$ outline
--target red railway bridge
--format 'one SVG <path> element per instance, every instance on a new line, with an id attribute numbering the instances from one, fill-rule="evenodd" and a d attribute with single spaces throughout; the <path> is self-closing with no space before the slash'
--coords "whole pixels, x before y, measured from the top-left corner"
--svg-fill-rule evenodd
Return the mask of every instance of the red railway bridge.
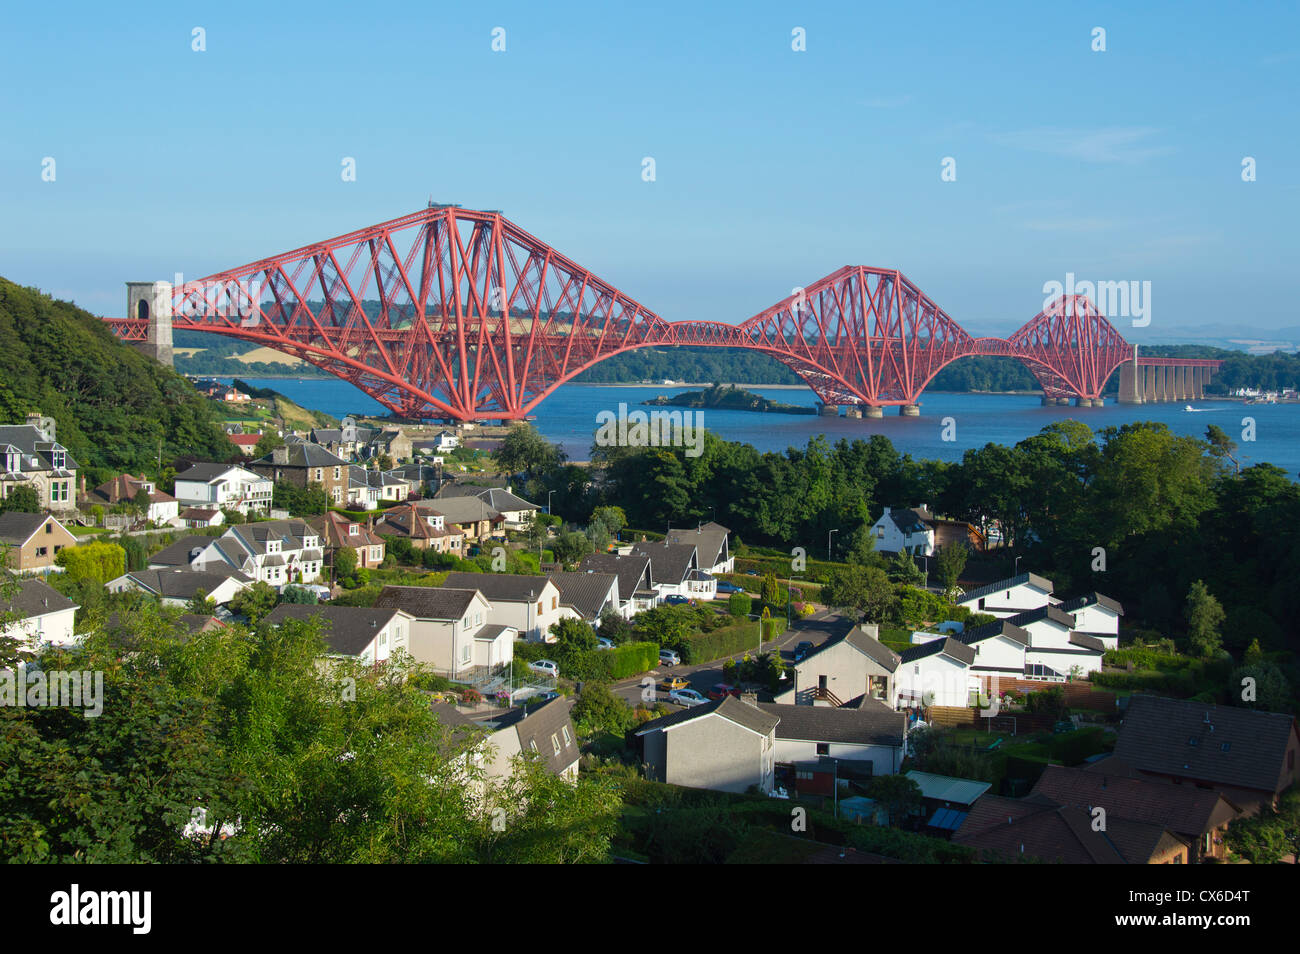
<path id="1" fill-rule="evenodd" d="M 887 405 L 918 414 L 920 393 L 944 366 L 964 356 L 997 354 L 1026 363 L 1043 388 L 1043 403 L 1100 404 L 1109 375 L 1122 366 L 1120 400 L 1181 400 L 1199 397 L 1219 362 L 1140 357 L 1086 297 L 1063 295 L 1008 338 L 973 338 L 897 270 L 846 265 L 739 324 L 705 321 L 667 321 L 495 212 L 432 204 L 418 212 L 174 287 L 166 282 L 128 283 L 128 317 L 104 319 L 118 336 L 170 364 L 173 329 L 200 331 L 246 340 L 304 360 L 354 384 L 400 417 L 469 420 L 523 419 L 558 387 L 601 360 L 635 348 L 690 345 L 747 349 L 767 353 L 795 371 L 821 399 L 824 413 L 880 416 Z"/>

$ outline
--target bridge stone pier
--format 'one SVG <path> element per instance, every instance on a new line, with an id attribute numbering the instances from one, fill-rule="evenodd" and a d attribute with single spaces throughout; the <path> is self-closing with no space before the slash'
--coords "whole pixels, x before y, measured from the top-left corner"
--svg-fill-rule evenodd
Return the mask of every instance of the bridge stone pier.
<path id="1" fill-rule="evenodd" d="M 1135 352 L 1134 358 L 1120 365 L 1119 402 L 1127 404 L 1177 402 L 1204 399 L 1205 386 L 1210 382 L 1218 362 L 1209 361 L 1150 358 L 1138 358 Z"/>
<path id="2" fill-rule="evenodd" d="M 127 282 L 128 303 L 127 314 L 130 318 L 147 320 L 147 339 L 142 342 L 131 342 L 132 347 L 162 364 L 174 367 L 172 308 L 173 285 L 169 282 L 158 281 L 154 282 Z"/>

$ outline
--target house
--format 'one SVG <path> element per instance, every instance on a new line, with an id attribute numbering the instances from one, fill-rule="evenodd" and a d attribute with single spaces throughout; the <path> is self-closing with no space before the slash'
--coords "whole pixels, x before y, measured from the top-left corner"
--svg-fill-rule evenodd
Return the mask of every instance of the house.
<path id="1" fill-rule="evenodd" d="M 744 793 L 752 788 L 765 793 L 772 791 L 775 771 L 776 733 L 780 718 L 730 694 L 720 699 L 695 706 L 646 722 L 635 734 L 647 779 L 688 787 Z"/>
<path id="2" fill-rule="evenodd" d="M 188 507 L 178 513 L 178 521 L 182 526 L 191 529 L 220 526 L 225 522 L 225 516 L 222 510 L 212 508 Z"/>
<path id="3" fill-rule="evenodd" d="M 507 488 L 487 488 L 474 495 L 492 509 L 500 513 L 503 518 L 503 524 L 507 529 L 520 530 L 531 524 L 540 507 L 515 495 Z"/>
<path id="4" fill-rule="evenodd" d="M 573 700 L 560 696 L 535 706 L 512 708 L 479 724 L 491 731 L 488 742 L 493 752 L 484 767 L 489 778 L 507 778 L 512 770 L 511 760 L 521 754 L 535 754 L 543 767 L 554 775 L 572 782 L 577 782 L 580 755 L 576 733 L 570 715 Z"/>
<path id="5" fill-rule="evenodd" d="M 559 591 L 559 604 L 572 610 L 576 616 L 594 626 L 598 623 L 601 616 L 606 610 L 623 615 L 618 595 L 618 577 L 611 573 L 583 572 L 552 572 L 548 577 Z"/>
<path id="6" fill-rule="evenodd" d="M 327 563 L 333 566 L 333 553 L 340 548 L 346 547 L 355 550 L 358 568 L 378 568 L 385 559 L 385 540 L 370 528 L 334 511 L 328 511 L 324 515 L 308 518 L 307 523 L 318 534 L 326 554 Z"/>
<path id="7" fill-rule="evenodd" d="M 376 429 L 354 426 L 347 428 L 314 428 L 309 431 L 307 441 L 324 449 L 331 454 L 350 461 L 360 455 L 365 447 L 377 433 Z"/>
<path id="8" fill-rule="evenodd" d="M 993 862 L 1036 860 L 1048 863 L 1081 864 L 1185 864 L 1189 861 L 1187 847 L 1177 836 L 1160 825 L 1107 816 L 1105 831 L 1094 827 L 1094 815 L 1085 807 L 1061 804 L 1040 794 L 1017 799 L 985 794 L 976 801 L 952 838 L 954 842 L 975 849 L 983 860 Z"/>
<path id="9" fill-rule="evenodd" d="M 249 463 L 250 470 L 277 483 L 283 481 L 300 488 L 306 488 L 314 484 L 323 488 L 329 500 L 338 507 L 346 500 L 349 484 L 348 463 L 320 445 L 306 441 L 298 441 L 275 448 L 271 453 Z"/>
<path id="10" fill-rule="evenodd" d="M 1007 619 L 1000 619 L 990 623 L 966 629 L 952 638 L 974 650 L 975 656 L 968 668 L 968 683 L 971 690 L 989 691 L 996 688 L 1002 679 L 1018 679 L 1029 676 L 1030 670 L 1027 665 L 1030 636 L 1028 632 Z"/>
<path id="11" fill-rule="evenodd" d="M 897 704 L 906 707 L 933 706 L 968 707 L 973 693 L 979 690 L 979 679 L 971 676 L 971 670 L 976 658 L 975 649 L 953 637 L 949 636 L 914 646 L 899 654 L 900 662 L 896 675 Z"/>
<path id="12" fill-rule="evenodd" d="M 409 642 L 413 618 L 403 610 L 395 608 L 372 608 L 322 605 L 280 604 L 265 619 L 276 626 L 287 620 L 318 620 L 330 655 L 359 661 L 364 664 L 382 664 L 401 651 L 409 652 Z"/>
<path id="13" fill-rule="evenodd" d="M 1292 715 L 1145 695 L 1133 695 L 1125 712 L 1111 761 L 1107 769 L 1120 775 L 1128 766 L 1140 776 L 1217 791 L 1246 814 L 1256 814 L 1262 807 L 1274 805 L 1280 793 L 1298 781 L 1297 754 L 1300 749 L 1300 732 Z"/>
<path id="14" fill-rule="evenodd" d="M 678 595 L 693 599 L 704 599 L 711 600 L 715 598 L 717 581 L 712 575 L 699 567 L 697 547 L 691 543 L 677 544 L 666 542 L 645 542 L 634 544 L 631 550 L 631 554 L 650 557 L 652 585 L 661 600 L 669 596 Z"/>
<path id="15" fill-rule="evenodd" d="M 256 449 L 262 435 L 258 434 L 230 433 L 228 438 L 236 447 L 243 458 L 248 459 L 252 458 L 255 454 Z"/>
<path id="16" fill-rule="evenodd" d="M 128 474 L 118 476 L 96 488 L 87 497 L 83 507 L 98 505 L 116 506 L 122 504 L 134 504 L 138 495 L 143 491 L 148 497 L 148 506 L 144 515 L 149 522 L 157 524 L 169 524 L 179 516 L 179 505 L 176 498 L 158 490 L 154 482 Z"/>
<path id="17" fill-rule="evenodd" d="M 243 572 L 252 578 L 277 586 L 289 583 L 309 583 L 319 579 L 324 562 L 320 533 L 301 518 L 251 523 L 230 526 L 222 536 L 211 541 L 191 561 L 191 568 L 202 569 L 224 566 Z"/>
<path id="18" fill-rule="evenodd" d="M 670 544 L 685 544 L 695 546 L 699 568 L 712 574 L 729 573 L 734 571 L 734 558 L 730 553 L 728 546 L 729 529 L 711 521 L 694 529 L 669 529 L 666 539 Z"/>
<path id="19" fill-rule="evenodd" d="M 446 527 L 460 532 L 467 543 L 477 543 L 488 539 L 504 522 L 504 517 L 484 501 L 474 496 L 447 496 L 416 502 L 416 506 L 424 513 L 441 516 Z"/>
<path id="20" fill-rule="evenodd" d="M 448 574 L 443 586 L 454 588 L 474 588 L 480 590 L 491 604 L 491 622 L 514 629 L 522 638 L 532 641 L 553 642 L 556 638 L 550 634 L 551 626 L 563 618 L 577 618 L 579 614 L 572 608 L 561 605 L 558 587 L 548 577 L 500 573 L 471 573 L 455 571 Z"/>
<path id="21" fill-rule="evenodd" d="M 791 666 L 789 673 L 789 688 L 776 697 L 776 702 L 810 706 L 841 706 L 862 695 L 893 708 L 897 700 L 895 676 L 901 663 L 899 655 L 874 637 L 874 625 L 869 628 L 857 626 L 842 638 L 828 642 Z"/>
<path id="22" fill-rule="evenodd" d="M 152 569 L 171 568 L 188 568 L 199 555 L 213 542 L 214 538 L 206 535 L 194 534 L 180 538 L 147 558 L 147 567 Z"/>
<path id="23" fill-rule="evenodd" d="M 1180 839 L 1189 848 L 1189 862 L 1196 863 L 1211 859 L 1222 862 L 1227 855 L 1224 837 L 1229 824 L 1241 811 L 1217 791 L 1186 785 L 1174 785 L 1134 775 L 1113 775 L 1106 770 L 1107 758 L 1084 768 L 1049 764 L 1030 793 L 1048 797 L 1062 805 L 1088 808 L 1104 807 L 1108 821 L 1111 817 L 1160 826 Z"/>
<path id="24" fill-rule="evenodd" d="M 66 547 L 77 545 L 77 538 L 52 516 L 45 514 L 31 514 L 12 511 L 0 514 L 0 545 L 5 551 L 5 562 L 9 569 L 21 574 L 34 573 L 47 573 L 56 570 L 56 556 Z"/>
<path id="25" fill-rule="evenodd" d="M 1029 634 L 1030 644 L 1025 654 L 1025 677 L 1050 681 L 1065 681 L 1066 677 L 1085 678 L 1102 669 L 1106 648 L 1101 639 L 1076 631 L 1076 620 L 1074 615 L 1063 610 L 1059 605 L 1049 605 L 1007 618 L 1006 622 L 1022 628 Z"/>
<path id="26" fill-rule="evenodd" d="M 450 553 L 459 556 L 464 552 L 465 534 L 458 528 L 448 528 L 441 513 L 419 508 L 412 503 L 391 508 L 383 512 L 374 527 L 375 533 L 384 537 L 401 537 L 407 539 L 415 549 L 423 550 L 430 549 L 440 553 Z"/>
<path id="27" fill-rule="evenodd" d="M 79 606 L 41 580 L 29 579 L 20 582 L 15 592 L 0 600 L 0 636 L 17 640 L 22 648 L 34 650 L 44 646 L 68 646 L 76 642 L 74 631 L 75 613 Z"/>
<path id="28" fill-rule="evenodd" d="M 920 792 L 922 800 L 922 811 L 927 820 L 926 826 L 936 835 L 950 835 L 962 826 L 975 802 L 989 791 L 992 785 L 988 782 L 911 770 L 904 776 L 915 783 Z"/>
<path id="29" fill-rule="evenodd" d="M 215 565 L 206 568 L 172 567 L 131 571 L 106 583 L 105 587 L 110 593 L 139 592 L 154 598 L 166 606 L 184 607 L 202 591 L 203 595 L 221 605 L 228 603 L 238 592 L 255 582 L 252 577 L 235 568 Z"/>
<path id="30" fill-rule="evenodd" d="M 0 499 L 6 499 L 14 489 L 23 486 L 30 487 L 36 491 L 41 508 L 53 511 L 67 511 L 75 508 L 75 484 L 78 465 L 64 446 L 56 441 L 56 423 L 53 417 L 32 413 L 27 415 L 25 425 L 0 425 Z"/>
<path id="31" fill-rule="evenodd" d="M 444 430 L 433 436 L 430 445 L 435 453 L 442 454 L 448 453 L 457 448 L 460 444 L 460 438 L 454 431 Z"/>
<path id="32" fill-rule="evenodd" d="M 192 465 L 175 478 L 174 495 L 182 508 L 196 508 L 208 510 L 232 509 L 246 515 L 253 512 L 264 514 L 269 512 L 272 500 L 273 485 L 271 480 L 241 466 L 221 463 L 200 462 Z"/>
<path id="33" fill-rule="evenodd" d="M 1075 631 L 1083 635 L 1094 637 L 1108 650 L 1118 649 L 1119 619 L 1125 614 L 1121 603 L 1099 593 L 1092 592 L 1058 603 L 1058 608 L 1073 615 L 1075 622 Z"/>
<path id="34" fill-rule="evenodd" d="M 822 706 L 756 703 L 760 710 L 779 719 L 775 732 L 777 765 L 792 767 L 797 764 L 829 759 L 842 763 L 852 763 L 853 777 L 864 781 L 874 776 L 897 773 L 902 764 L 908 717 L 882 702 L 868 699 L 859 707 L 837 708 Z M 846 777 L 845 773 L 838 771 L 836 777 Z"/>
<path id="35" fill-rule="evenodd" d="M 401 430 L 393 429 L 387 429 L 373 433 L 360 453 L 367 458 L 382 456 L 388 456 L 393 462 L 411 458 L 413 454 L 413 447 L 411 439 Z"/>
<path id="36" fill-rule="evenodd" d="M 1050 603 L 1053 586 L 1051 581 L 1036 574 L 1026 572 L 1017 576 L 992 583 L 967 592 L 957 599 L 956 604 L 967 607 L 974 613 L 982 613 L 1000 617 L 1007 617 L 1045 606 Z"/>
<path id="37" fill-rule="evenodd" d="M 619 555 L 608 553 L 594 553 L 583 558 L 578 567 L 580 572 L 612 573 L 617 577 L 618 583 L 620 610 L 625 617 L 629 618 L 644 610 L 652 608 L 661 601 L 658 592 L 654 589 L 650 572 L 651 558 L 644 554 Z"/>
<path id="38" fill-rule="evenodd" d="M 400 586 L 390 585 L 383 588 L 375 603 L 375 609 L 399 609 L 411 617 L 409 651 L 416 661 L 428 664 L 439 672 L 452 678 L 466 678 L 475 671 L 487 674 L 498 672 L 513 661 L 513 642 L 517 632 L 512 627 L 494 624 L 489 617 L 494 607 L 477 588 Z"/>
<path id="39" fill-rule="evenodd" d="M 882 514 L 872 526 L 870 532 L 875 542 L 875 550 L 889 553 L 906 552 L 915 556 L 933 556 L 938 549 L 944 546 L 959 543 L 981 550 L 987 546 L 983 533 L 967 522 L 936 517 L 924 505 L 911 508 L 885 507 Z"/>
<path id="40" fill-rule="evenodd" d="M 409 481 L 395 473 L 372 470 L 357 464 L 352 464 L 347 467 L 348 480 L 347 503 L 351 506 L 369 510 L 377 509 L 381 503 L 403 501 L 410 495 L 411 485 Z"/>

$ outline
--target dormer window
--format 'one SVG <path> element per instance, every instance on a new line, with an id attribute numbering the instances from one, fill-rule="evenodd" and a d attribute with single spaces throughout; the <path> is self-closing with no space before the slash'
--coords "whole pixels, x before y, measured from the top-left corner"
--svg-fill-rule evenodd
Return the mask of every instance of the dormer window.
<path id="1" fill-rule="evenodd" d="M 359 526 L 354 523 L 349 525 L 349 536 L 355 536 L 359 534 Z"/>
<path id="2" fill-rule="evenodd" d="M 64 451 L 60 450 L 53 450 L 51 453 L 51 460 L 52 466 L 56 469 L 61 469 L 65 466 L 66 456 Z"/>
<path id="3" fill-rule="evenodd" d="M 6 456 L 6 470 L 13 473 L 20 473 L 22 469 L 20 453 L 11 451 Z"/>

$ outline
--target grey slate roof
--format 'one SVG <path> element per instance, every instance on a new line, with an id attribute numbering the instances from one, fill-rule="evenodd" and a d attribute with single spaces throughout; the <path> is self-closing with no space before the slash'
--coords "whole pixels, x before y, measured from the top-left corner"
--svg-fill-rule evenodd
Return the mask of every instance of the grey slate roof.
<path id="1" fill-rule="evenodd" d="M 1085 633 L 1076 632 L 1072 632 L 1069 637 L 1069 642 L 1080 647 L 1098 652 L 1105 652 L 1105 644 L 1098 638 Z"/>
<path id="2" fill-rule="evenodd" d="M 1027 647 L 1030 643 L 1030 634 L 1025 630 L 1011 621 L 1011 617 L 972 628 L 968 628 L 962 633 L 955 636 L 956 640 L 968 646 L 984 640 L 1001 636 L 1008 638 Z"/>
<path id="3" fill-rule="evenodd" d="M 531 511 L 538 511 L 539 507 L 502 488 L 488 488 L 474 495 L 493 509 L 500 512 Z"/>
<path id="4" fill-rule="evenodd" d="M 1064 626 L 1068 629 L 1073 629 L 1075 622 L 1073 616 L 1068 612 L 1055 605 L 1050 604 L 1022 612 L 1006 618 L 1006 622 L 1022 627 L 1031 623 L 1047 619 Z"/>
<path id="5" fill-rule="evenodd" d="M 286 443 L 284 447 L 286 460 L 282 462 L 275 459 L 276 450 L 252 462 L 249 466 L 263 468 L 284 467 L 323 467 L 346 466 L 347 462 L 317 444 L 305 441 L 290 443 Z"/>
<path id="6" fill-rule="evenodd" d="M 401 586 L 387 585 L 381 591 L 375 603 L 375 607 L 401 609 L 419 619 L 442 620 L 458 620 L 463 618 L 475 595 L 476 588 Z"/>
<path id="7" fill-rule="evenodd" d="M 1062 602 L 1058 607 L 1064 611 L 1073 613 L 1083 608 L 1094 605 L 1100 605 L 1113 611 L 1118 615 L 1124 615 L 1122 604 L 1111 598 L 1097 592 L 1093 592 L 1078 596 Z"/>
<path id="8" fill-rule="evenodd" d="M 1009 589 L 1025 583 L 1029 583 L 1049 594 L 1053 591 L 1053 584 L 1049 579 L 1030 572 L 1026 572 L 1013 577 L 991 583 L 967 592 L 959 598 L 958 603 L 965 604 L 999 591 Z"/>
<path id="9" fill-rule="evenodd" d="M 1128 762 L 1139 771 L 1195 779 L 1270 792 L 1276 791 L 1285 765 L 1285 753 L 1296 726 L 1293 716 L 1147 695 L 1133 695 L 1130 700 L 1114 750 L 1114 758 Z"/>
<path id="10" fill-rule="evenodd" d="M 667 540 L 671 543 L 692 545 L 696 547 L 699 563 L 709 569 L 719 562 L 728 537 L 729 529 L 711 521 L 693 529 L 668 529 Z"/>
<path id="11" fill-rule="evenodd" d="M 548 582 L 548 577 L 516 574 L 494 573 L 471 573 L 460 571 L 454 571 L 449 573 L 444 583 L 446 587 L 471 587 L 479 589 L 490 602 L 500 601 L 507 602 L 526 602 L 537 599 Z"/>
<path id="12" fill-rule="evenodd" d="M 141 586 L 162 598 L 190 600 L 202 589 L 210 595 L 216 588 L 232 578 L 241 583 L 248 584 L 253 582 L 252 578 L 237 570 L 219 566 L 202 570 L 174 567 L 130 571 L 125 575 Z"/>
<path id="13" fill-rule="evenodd" d="M 644 554 L 630 554 L 625 556 L 609 553 L 593 553 L 584 558 L 579 565 L 579 571 L 592 571 L 602 573 L 613 573 L 618 577 L 619 597 L 622 602 L 630 599 L 636 592 L 649 588 L 650 580 L 648 569 L 650 565 L 650 558 Z"/>
<path id="14" fill-rule="evenodd" d="M 570 718 L 572 700 L 560 695 L 528 710 L 521 708 L 512 710 L 500 719 L 493 720 L 497 732 L 515 731 L 522 753 L 534 751 L 540 756 L 545 767 L 554 774 L 558 774 L 579 758 L 576 733 Z M 559 744 L 560 752 L 555 753 L 555 743 Z M 564 734 L 565 727 L 568 731 L 567 743 Z"/>
<path id="15" fill-rule="evenodd" d="M 653 543 L 645 542 L 634 544 L 632 553 L 650 557 L 652 583 L 677 584 L 684 580 L 697 560 L 697 550 L 694 544 Z"/>
<path id="16" fill-rule="evenodd" d="M 780 739 L 829 743 L 902 746 L 907 719 L 906 714 L 894 711 L 877 700 L 865 700 L 860 708 L 838 708 L 826 706 L 817 706 L 758 703 L 759 709 L 779 719 L 776 729 L 776 737 Z"/>
<path id="17" fill-rule="evenodd" d="M 64 465 L 59 471 L 64 472 L 79 469 L 78 463 L 60 442 L 47 440 L 37 428 L 28 424 L 21 425 L 0 425 L 0 446 L 11 445 L 21 452 L 22 459 L 21 464 L 23 471 L 40 470 L 55 470 L 51 456 L 55 452 L 62 452 L 64 456 Z M 36 462 L 31 461 L 33 457 L 37 458 Z"/>
<path id="18" fill-rule="evenodd" d="M 900 654 L 900 658 L 903 663 L 911 663 L 917 660 L 941 653 L 951 656 L 969 666 L 973 664 L 976 658 L 974 649 L 952 637 L 947 637 L 911 647 Z"/>
<path id="19" fill-rule="evenodd" d="M 71 608 L 76 609 L 78 605 L 42 581 L 35 579 L 28 579 L 21 582 L 16 590 L 7 601 L 0 600 L 0 613 L 7 617 L 12 616 L 10 621 L 15 622 Z"/>
<path id="20" fill-rule="evenodd" d="M 608 598 L 612 588 L 617 596 L 617 575 L 610 573 L 558 572 L 549 574 L 549 578 L 560 592 L 560 604 L 572 607 L 583 619 L 596 619 L 604 606 L 609 605 Z"/>
<path id="21" fill-rule="evenodd" d="M 7 543 L 20 545 L 28 540 L 45 522 L 48 518 L 46 514 L 40 513 L 31 514 L 14 511 L 10 512 L 0 513 L 0 541 Z"/>
<path id="22" fill-rule="evenodd" d="M 501 517 L 500 513 L 491 507 L 484 501 L 472 496 L 449 496 L 426 500 L 417 501 L 415 506 L 424 511 L 431 511 L 443 515 L 446 523 L 464 524 L 488 520 L 496 520 Z"/>
<path id="23" fill-rule="evenodd" d="M 196 462 L 183 472 L 176 475 L 177 480 L 206 483 L 217 479 L 239 465 L 225 463 L 205 462 Z"/>
<path id="24" fill-rule="evenodd" d="M 280 604 L 266 618 L 266 622 L 277 625 L 288 619 L 306 620 L 319 619 L 321 623 L 321 632 L 331 652 L 338 655 L 357 657 L 373 641 L 378 634 L 399 612 L 396 608 L 372 608 L 322 605 Z"/>
<path id="25" fill-rule="evenodd" d="M 726 695 L 720 699 L 692 707 L 646 722 L 636 733 L 639 737 L 650 731 L 666 729 L 709 715 L 716 714 L 743 727 L 764 735 L 773 730 L 779 721 L 778 717 L 730 695 Z"/>

